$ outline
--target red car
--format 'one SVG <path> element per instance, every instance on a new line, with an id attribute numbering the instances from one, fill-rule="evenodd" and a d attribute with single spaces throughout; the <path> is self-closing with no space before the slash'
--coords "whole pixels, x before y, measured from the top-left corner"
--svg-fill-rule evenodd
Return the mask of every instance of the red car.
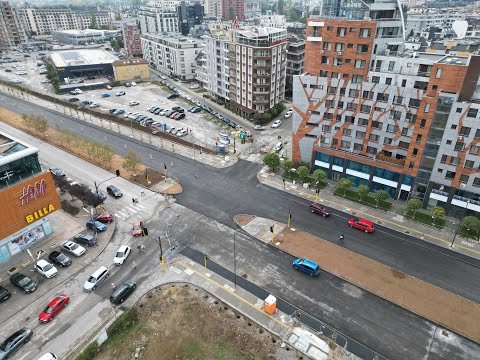
<path id="1" fill-rule="evenodd" d="M 142 235 L 143 227 L 143 223 L 144 222 L 136 220 L 138 221 L 134 221 L 133 225 L 133 229 L 132 232 L 133 236 L 138 236 Z"/>
<path id="2" fill-rule="evenodd" d="M 330 215 L 330 211 L 324 206 L 321 204 L 314 202 L 309 205 L 311 213 L 315 213 L 324 216 L 322 217 L 326 217 Z"/>
<path id="3" fill-rule="evenodd" d="M 112 215 L 108 213 L 103 213 L 96 217 L 95 220 L 100 222 L 103 223 L 110 223 L 114 220 Z"/>
<path id="4" fill-rule="evenodd" d="M 350 218 L 352 219 L 348 220 L 348 224 L 352 227 L 367 232 L 365 233 L 370 233 L 374 231 L 374 224 L 370 221 L 364 219 L 354 218 Z"/>
<path id="5" fill-rule="evenodd" d="M 170 116 L 171 119 L 175 118 L 175 115 L 176 117 L 179 113 L 180 112 L 176 112 L 171 115 Z"/>
<path id="6" fill-rule="evenodd" d="M 49 322 L 64 308 L 68 305 L 70 298 L 65 294 L 60 294 L 50 302 L 44 310 L 40 313 L 39 317 L 39 321 L 43 323 L 45 323 Z"/>

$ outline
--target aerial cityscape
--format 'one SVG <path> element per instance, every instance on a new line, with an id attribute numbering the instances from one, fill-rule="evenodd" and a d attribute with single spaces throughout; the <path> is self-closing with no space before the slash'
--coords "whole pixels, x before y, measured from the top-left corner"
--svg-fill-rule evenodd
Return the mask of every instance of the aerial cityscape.
<path id="1" fill-rule="evenodd" d="M 356 360 L 480 360 L 480 1 L 467 0 L 106 0 L 90 1 L 41 0 L 34 2 L 0 1 L 0 204 L 0 359 L 37 360 L 71 359 L 224 360 Z"/>

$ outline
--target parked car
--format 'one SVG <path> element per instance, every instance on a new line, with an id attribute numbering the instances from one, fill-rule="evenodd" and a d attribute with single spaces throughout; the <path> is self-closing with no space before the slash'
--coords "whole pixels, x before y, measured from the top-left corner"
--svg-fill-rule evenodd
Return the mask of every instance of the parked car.
<path id="1" fill-rule="evenodd" d="M 112 96 L 108 93 L 102 93 L 101 96 L 103 98 Z"/>
<path id="2" fill-rule="evenodd" d="M 0 302 L 1 302 L 5 301 L 11 297 L 11 293 L 5 288 L 1 286 L 0 287 Z"/>
<path id="3" fill-rule="evenodd" d="M 26 293 L 31 293 L 36 290 L 37 285 L 33 280 L 26 276 L 20 273 L 14 273 L 10 278 L 11 283 L 23 290 Z"/>
<path id="4" fill-rule="evenodd" d="M 173 108 L 172 106 L 172 110 L 174 110 L 178 112 L 184 112 L 184 109 L 182 107 L 178 106 L 174 106 Z"/>
<path id="5" fill-rule="evenodd" d="M 78 243 L 79 244 L 85 245 L 90 247 L 96 245 L 96 240 L 94 236 L 84 233 L 80 233 L 74 236 L 74 241 Z"/>
<path id="6" fill-rule="evenodd" d="M 53 251 L 49 254 L 48 258 L 51 262 L 59 265 L 62 267 L 67 267 L 71 265 L 72 261 L 69 257 L 57 251 Z"/>
<path id="7" fill-rule="evenodd" d="M 121 114 L 125 113 L 125 110 L 123 109 L 118 109 L 114 111 L 113 114 L 114 115 L 121 115 Z"/>
<path id="8" fill-rule="evenodd" d="M 70 298 L 65 294 L 60 294 L 53 299 L 45 308 L 39 315 L 39 321 L 43 323 L 47 323 L 51 321 L 55 316 L 59 314 L 61 310 L 65 308 L 69 304 Z"/>
<path id="9" fill-rule="evenodd" d="M 112 90 L 112 87 L 110 85 L 106 85 L 105 88 L 108 90 Z"/>
<path id="10" fill-rule="evenodd" d="M 89 107 L 92 108 L 96 108 L 100 106 L 101 105 L 97 102 L 92 102 L 94 103 L 91 103 Z"/>
<path id="11" fill-rule="evenodd" d="M 76 243 L 72 241 L 66 241 L 61 244 L 61 249 L 68 253 L 70 253 L 76 256 L 77 257 L 79 257 L 85 253 L 86 249 Z"/>
<path id="12" fill-rule="evenodd" d="M 188 130 L 186 129 L 181 128 L 183 129 L 178 130 L 176 134 L 177 137 L 182 137 L 188 135 Z"/>
<path id="13" fill-rule="evenodd" d="M 201 108 L 197 106 L 198 107 L 192 107 L 189 111 L 193 113 L 197 113 L 201 111 Z"/>
<path id="14" fill-rule="evenodd" d="M 133 224 L 132 235 L 134 236 L 138 236 L 142 235 L 143 229 L 143 222 L 138 220 L 135 220 Z"/>
<path id="15" fill-rule="evenodd" d="M 116 254 L 114 258 L 114 264 L 117 265 L 122 265 L 131 253 L 131 247 L 125 245 L 123 246 L 122 246 L 118 249 Z"/>
<path id="16" fill-rule="evenodd" d="M 24 327 L 11 335 L 5 340 L 0 344 L 0 358 L 1 360 L 9 358 L 9 357 L 30 340 L 33 334 L 32 330 L 28 329 L 29 328 Z"/>
<path id="17" fill-rule="evenodd" d="M 185 118 L 185 114 L 183 113 L 177 113 L 179 114 L 175 115 L 174 119 L 176 120 L 180 120 Z"/>
<path id="18" fill-rule="evenodd" d="M 113 216 L 109 213 L 103 213 L 95 217 L 95 220 L 100 222 L 103 223 L 108 223 L 106 224 L 113 222 Z"/>
<path id="19" fill-rule="evenodd" d="M 170 94 L 168 97 L 167 95 L 167 99 L 173 99 L 178 97 L 179 95 L 177 93 L 174 93 Z"/>
<path id="20" fill-rule="evenodd" d="M 123 194 L 122 193 L 118 188 L 112 185 L 109 185 L 107 188 L 107 193 L 112 196 L 116 198 L 121 197 L 122 197 Z"/>
<path id="21" fill-rule="evenodd" d="M 365 219 L 357 218 L 352 218 L 348 220 L 348 222 L 349 226 L 363 231 L 367 233 L 370 233 L 374 231 L 374 224 L 370 221 Z"/>
<path id="22" fill-rule="evenodd" d="M 285 113 L 284 117 L 286 118 L 290 118 L 292 116 L 293 112 L 294 111 L 289 110 Z"/>
<path id="23" fill-rule="evenodd" d="M 137 86 L 136 82 L 133 81 L 131 82 L 130 83 L 132 87 Z"/>
<path id="24" fill-rule="evenodd" d="M 309 205 L 311 213 L 315 213 L 324 216 L 322 217 L 326 217 L 330 215 L 330 210 L 328 209 L 324 206 L 318 203 L 314 202 Z"/>
<path id="25" fill-rule="evenodd" d="M 139 102 L 134 100 L 135 101 L 130 101 L 129 104 L 129 106 L 134 106 L 139 105 Z"/>
<path id="26" fill-rule="evenodd" d="M 108 227 L 104 224 L 98 221 L 90 220 L 88 220 L 86 224 L 87 229 L 95 230 L 97 233 L 105 231 L 107 228 Z"/>
<path id="27" fill-rule="evenodd" d="M 278 142 L 274 147 L 274 151 L 278 152 L 279 151 L 283 148 L 283 144 L 282 142 Z"/>
<path id="28" fill-rule="evenodd" d="M 96 289 L 103 281 L 109 277 L 109 270 L 106 266 L 101 266 L 98 270 L 93 273 L 84 283 L 83 289 L 88 292 L 90 292 Z"/>
<path id="29" fill-rule="evenodd" d="M 91 103 L 93 102 L 86 100 L 82 101 L 81 103 L 86 106 L 87 105 L 93 104 Z"/>
<path id="30" fill-rule="evenodd" d="M 120 91 L 115 94 L 117 96 L 122 96 L 126 95 L 125 91 Z"/>
<path id="31" fill-rule="evenodd" d="M 320 269 L 319 265 L 314 262 L 307 259 L 306 259 L 296 258 L 293 263 L 293 267 L 297 270 L 303 271 L 313 277 L 314 276 L 318 276 L 320 273 Z"/>
<path id="32" fill-rule="evenodd" d="M 115 289 L 110 297 L 110 302 L 114 304 L 116 304 L 123 303 L 128 297 L 136 288 L 136 283 L 133 281 L 127 281 L 127 282 L 119 286 Z"/>
<path id="33" fill-rule="evenodd" d="M 176 111 L 175 111 L 168 117 L 172 119 L 177 115 L 178 114 L 180 113 Z"/>
<path id="34" fill-rule="evenodd" d="M 58 359 L 57 355 L 53 354 L 55 353 L 49 352 L 41 356 L 38 360 L 56 360 Z"/>
<path id="35" fill-rule="evenodd" d="M 128 82 L 126 82 L 125 85 L 127 87 L 131 87 L 131 84 Z"/>
<path id="36" fill-rule="evenodd" d="M 272 123 L 271 127 L 274 128 L 278 128 L 281 124 L 282 123 L 281 120 L 276 120 Z"/>
<path id="37" fill-rule="evenodd" d="M 75 102 L 79 101 L 79 98 L 73 97 L 71 98 L 70 99 L 69 97 L 68 102 Z"/>
<path id="38" fill-rule="evenodd" d="M 39 259 L 41 260 L 38 260 L 35 266 L 35 268 L 39 273 L 47 278 L 51 278 L 56 276 L 57 274 L 58 276 L 58 270 L 49 262 L 43 259 Z"/>
<path id="39" fill-rule="evenodd" d="M 161 108 L 159 108 L 154 111 L 153 112 L 154 114 L 159 115 L 162 113 L 160 112 L 164 110 Z"/>
<path id="40" fill-rule="evenodd" d="M 193 84 L 195 85 L 190 86 L 190 89 L 198 89 L 201 87 L 197 84 Z"/>

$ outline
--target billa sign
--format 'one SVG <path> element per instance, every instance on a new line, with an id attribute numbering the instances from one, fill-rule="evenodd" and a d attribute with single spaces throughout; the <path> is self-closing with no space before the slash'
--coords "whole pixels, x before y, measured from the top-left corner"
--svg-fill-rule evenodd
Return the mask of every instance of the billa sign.
<path id="1" fill-rule="evenodd" d="M 36 220 L 37 220 L 51 212 L 55 211 L 55 208 L 53 204 L 49 204 L 48 207 L 43 207 L 43 208 L 36 211 L 32 214 L 31 215 L 27 215 L 26 218 L 27 223 L 31 223 Z"/>

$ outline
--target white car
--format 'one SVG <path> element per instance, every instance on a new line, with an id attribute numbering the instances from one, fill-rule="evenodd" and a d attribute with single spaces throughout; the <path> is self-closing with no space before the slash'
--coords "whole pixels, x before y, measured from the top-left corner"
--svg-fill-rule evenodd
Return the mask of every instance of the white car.
<path id="1" fill-rule="evenodd" d="M 254 130 L 261 131 L 265 130 L 266 129 L 265 126 L 259 125 L 255 125 Z"/>
<path id="2" fill-rule="evenodd" d="M 83 94 L 83 91 L 81 89 L 77 88 L 73 91 L 77 94 Z"/>
<path id="3" fill-rule="evenodd" d="M 25 75 L 28 73 L 25 71 L 18 71 L 17 70 L 16 75 Z"/>
<path id="4" fill-rule="evenodd" d="M 101 105 L 97 102 L 92 102 L 94 103 L 90 104 L 90 108 L 96 108 L 100 106 Z"/>
<path id="5" fill-rule="evenodd" d="M 137 101 L 130 101 L 129 104 L 129 106 L 134 106 L 139 105 L 139 102 Z"/>
<path id="6" fill-rule="evenodd" d="M 292 116 L 293 112 L 294 111 L 288 110 L 285 114 L 285 118 L 290 118 Z"/>
<path id="7" fill-rule="evenodd" d="M 166 80 L 166 77 L 162 75 L 160 75 L 160 77 L 162 80 Z"/>
<path id="8" fill-rule="evenodd" d="M 22 83 L 22 80 L 18 79 L 14 79 L 10 80 L 10 84 L 11 83 L 17 84 Z"/>
<path id="9" fill-rule="evenodd" d="M 43 275 L 47 278 L 51 278 L 57 275 L 58 274 L 58 270 L 49 262 L 45 260 L 42 259 L 37 262 L 35 267 L 38 272 Z"/>
<path id="10" fill-rule="evenodd" d="M 197 84 L 190 86 L 190 89 L 198 89 L 201 87 Z"/>
<path id="11" fill-rule="evenodd" d="M 47 84 L 52 82 L 51 81 L 47 79 L 45 79 L 41 80 L 42 85 L 43 84 Z"/>
<path id="12" fill-rule="evenodd" d="M 134 81 L 130 82 L 131 86 L 134 87 L 132 86 L 137 86 L 136 82 L 132 82 Z"/>
<path id="13" fill-rule="evenodd" d="M 119 91 L 121 92 L 118 92 L 114 95 L 119 96 L 123 96 L 127 94 L 123 91 Z"/>
<path id="14" fill-rule="evenodd" d="M 277 120 L 273 122 L 271 126 L 273 128 L 278 128 L 281 124 L 282 123 L 281 120 Z"/>
<path id="15" fill-rule="evenodd" d="M 122 265 L 131 253 L 131 248 L 128 246 L 121 246 L 117 251 L 117 252 L 114 259 L 114 264 L 117 265 Z"/>
<path id="16" fill-rule="evenodd" d="M 188 130 L 181 128 L 183 129 L 179 129 L 176 133 L 177 138 L 178 137 L 182 137 L 188 135 Z"/>
<path id="17" fill-rule="evenodd" d="M 125 118 L 127 118 L 133 113 L 129 112 L 125 112 L 124 117 Z"/>
<path id="18" fill-rule="evenodd" d="M 282 142 L 278 142 L 274 147 L 274 149 L 277 153 L 279 151 L 283 148 L 283 144 Z"/>
<path id="19" fill-rule="evenodd" d="M 166 109 L 162 110 L 159 114 L 159 115 L 164 116 L 165 116 L 166 113 L 170 111 L 169 109 Z"/>
<path id="20" fill-rule="evenodd" d="M 98 270 L 93 273 L 84 283 L 83 289 L 88 292 L 95 290 L 97 286 L 101 284 L 103 281 L 109 277 L 109 270 L 106 266 L 101 266 Z"/>
<path id="21" fill-rule="evenodd" d="M 66 241 L 61 244 L 61 249 L 65 251 L 78 257 L 79 257 L 85 253 L 86 252 L 85 248 L 80 245 L 77 244 L 77 243 L 70 241 Z"/>

